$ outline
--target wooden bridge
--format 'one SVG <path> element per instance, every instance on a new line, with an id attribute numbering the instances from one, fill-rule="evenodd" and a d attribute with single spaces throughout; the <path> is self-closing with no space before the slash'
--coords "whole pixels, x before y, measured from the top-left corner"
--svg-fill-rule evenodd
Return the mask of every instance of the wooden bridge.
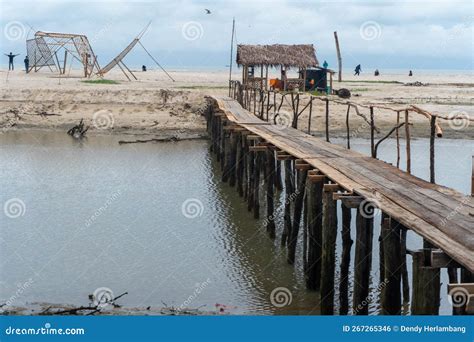
<path id="1" fill-rule="evenodd" d="M 452 189 L 427 182 L 382 161 L 322 140 L 290 127 L 272 124 L 261 120 L 245 109 L 236 101 L 227 97 L 213 97 L 213 105 L 207 115 L 208 129 L 211 139 L 211 148 L 221 163 L 223 180 L 236 187 L 239 194 L 247 200 L 249 210 L 253 211 L 255 219 L 260 217 L 260 202 L 266 202 L 265 224 L 270 237 L 276 238 L 274 196 L 275 190 L 285 190 L 284 226 L 281 242 L 288 250 L 288 263 L 294 263 L 300 228 L 303 227 L 303 251 L 305 279 L 308 289 L 319 290 L 321 294 L 320 306 L 322 314 L 335 314 L 335 248 L 338 225 L 342 233 L 342 250 L 339 290 L 340 314 L 348 314 L 348 281 L 350 262 L 352 208 L 356 213 L 356 230 L 352 314 L 368 314 L 370 270 L 372 262 L 374 213 L 377 208 L 381 211 L 380 261 L 381 309 L 385 314 L 401 314 L 403 301 L 408 303 L 410 295 L 406 262 L 406 254 L 413 256 L 413 276 L 411 306 L 411 314 L 437 314 L 440 300 L 440 268 L 447 268 L 452 288 L 464 290 L 472 286 L 474 269 L 474 202 L 470 196 L 466 196 Z M 424 239 L 424 247 L 413 251 L 406 249 L 406 230 L 412 230 Z M 454 305 L 453 313 L 465 313 L 468 307 L 469 294 L 462 306 Z M 337 224 L 337 201 L 342 207 L 342 224 Z"/>

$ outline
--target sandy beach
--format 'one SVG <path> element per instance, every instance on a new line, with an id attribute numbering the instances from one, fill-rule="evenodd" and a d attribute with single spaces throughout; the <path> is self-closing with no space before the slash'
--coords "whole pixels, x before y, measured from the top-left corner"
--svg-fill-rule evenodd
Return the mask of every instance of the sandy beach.
<path id="1" fill-rule="evenodd" d="M 79 70 L 73 71 L 66 78 L 45 70 L 35 73 L 26 74 L 21 69 L 10 73 L 4 69 L 0 71 L 2 95 L 1 99 L 0 126 L 3 130 L 34 129 L 68 130 L 82 119 L 90 126 L 89 134 L 106 133 L 115 133 L 158 136 L 177 135 L 184 138 L 205 133 L 205 122 L 201 114 L 206 105 L 205 95 L 227 95 L 228 71 L 224 69 L 212 71 L 174 70 L 169 71 L 175 82 L 171 81 L 160 69 L 136 73 L 138 81 L 127 81 L 120 70 L 112 70 L 105 79 L 117 81 L 117 84 L 93 84 L 84 82 Z M 386 104 L 398 109 L 408 105 L 416 105 L 432 113 L 447 116 L 459 113 L 472 116 L 472 107 L 474 96 L 474 80 L 471 74 L 442 72 L 437 74 L 421 73 L 412 77 L 399 74 L 388 74 L 377 77 L 365 74 L 357 77 L 346 73 L 343 83 L 334 82 L 334 89 L 344 88 L 351 89 L 352 101 L 363 104 Z M 338 136 L 344 134 L 346 106 L 334 105 L 331 109 L 331 135 Z M 474 138 L 474 125 L 457 129 L 445 121 L 440 121 L 441 126 L 447 138 Z M 377 110 L 375 114 L 377 127 L 387 130 L 395 125 L 397 115 L 392 111 Z M 414 137 L 425 137 L 429 135 L 429 122 L 424 116 L 414 114 L 412 118 Z M 318 101 L 312 120 L 312 134 L 320 135 L 324 128 L 324 103 Z M 306 129 L 308 120 L 306 110 L 299 120 L 299 129 Z M 362 119 L 354 115 L 351 124 L 356 126 L 362 123 Z M 366 138 L 368 131 L 364 128 L 358 136 Z M 240 79 L 240 70 L 236 70 L 232 79 Z M 421 82 L 424 86 L 408 86 L 414 82 Z M 282 110 L 290 110 L 284 106 Z"/>

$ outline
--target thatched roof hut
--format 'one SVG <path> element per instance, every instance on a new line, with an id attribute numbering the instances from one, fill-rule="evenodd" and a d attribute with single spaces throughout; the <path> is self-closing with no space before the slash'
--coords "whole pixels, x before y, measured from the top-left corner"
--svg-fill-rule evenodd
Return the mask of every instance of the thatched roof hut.
<path id="1" fill-rule="evenodd" d="M 315 67 L 319 65 L 317 58 L 316 58 L 314 46 L 311 44 L 287 45 L 283 44 L 263 45 L 243 45 L 241 44 L 237 46 L 237 64 L 245 66 L 268 66 L 273 67 L 282 65 L 289 68 L 294 67 L 302 68 Z"/>

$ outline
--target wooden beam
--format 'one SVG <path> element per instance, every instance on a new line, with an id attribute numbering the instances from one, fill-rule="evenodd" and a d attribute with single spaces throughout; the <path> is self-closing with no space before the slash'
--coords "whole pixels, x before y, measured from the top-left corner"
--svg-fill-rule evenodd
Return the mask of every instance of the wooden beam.
<path id="1" fill-rule="evenodd" d="M 313 168 L 312 167 L 312 166 L 308 164 L 295 164 L 295 168 L 298 170 L 306 170 L 306 171 Z"/>
<path id="2" fill-rule="evenodd" d="M 249 134 L 248 136 L 247 134 L 247 140 L 258 140 L 262 138 L 258 135 L 253 134 Z"/>
<path id="3" fill-rule="evenodd" d="M 312 174 L 314 175 L 308 175 L 308 180 L 312 182 L 313 183 L 317 182 L 321 182 L 325 180 L 326 178 L 326 176 L 324 175 L 316 175 Z"/>
<path id="4" fill-rule="evenodd" d="M 325 192 L 334 192 L 339 190 L 340 188 L 339 184 L 325 184 L 323 190 Z"/>
<path id="5" fill-rule="evenodd" d="M 461 266 L 442 250 L 430 250 L 430 267 L 435 268 L 445 268 L 450 267 L 459 268 L 463 266 Z"/>
<path id="6" fill-rule="evenodd" d="M 250 146 L 249 149 L 250 151 L 255 152 L 262 152 L 267 150 L 267 147 L 265 146 Z"/>

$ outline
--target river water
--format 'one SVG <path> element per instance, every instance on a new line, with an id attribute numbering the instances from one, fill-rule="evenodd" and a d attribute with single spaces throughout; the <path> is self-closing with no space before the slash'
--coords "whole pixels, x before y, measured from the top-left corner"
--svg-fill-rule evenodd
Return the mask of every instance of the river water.
<path id="1" fill-rule="evenodd" d="M 236 191 L 220 181 L 220 170 L 209 151 L 207 141 L 118 145 L 118 141 L 125 138 L 114 135 L 91 136 L 85 141 L 76 141 L 62 133 L 34 131 L 29 132 L 8 132 L 0 135 L 0 199 L 4 210 L 0 216 L 0 301 L 15 305 L 26 305 L 34 301 L 88 305 L 88 295 L 101 286 L 111 289 L 115 295 L 128 292 L 119 302 L 128 307 L 167 306 L 198 308 L 205 311 L 214 311 L 217 304 L 225 305 L 225 311 L 237 314 L 318 314 L 318 293 L 305 290 L 300 249 L 295 266 L 286 265 L 285 250 L 267 237 L 262 220 L 255 221 Z M 438 139 L 437 144 L 437 181 L 467 194 L 470 189 L 471 156 L 474 148 L 473 141 Z M 428 175 L 428 145 L 426 140 L 415 140 L 412 145 L 413 173 L 425 179 Z M 379 148 L 381 158 L 393 163 L 395 154 L 392 141 L 387 141 Z M 375 225 L 372 288 L 378 285 L 376 241 L 380 229 Z M 451 314 L 445 287 L 447 276 L 443 273 L 441 314 Z M 370 146 L 366 140 L 353 140 L 353 149 L 366 152 Z M 271 292 L 281 292 L 285 306 L 273 305 Z M 409 233 L 409 248 L 420 248 L 421 239 Z M 378 305 L 376 299 L 371 305 L 371 312 L 376 314 Z M 340 234 L 338 235 L 337 260 L 340 256 Z M 281 232 L 282 222 L 278 220 L 277 237 Z"/>

